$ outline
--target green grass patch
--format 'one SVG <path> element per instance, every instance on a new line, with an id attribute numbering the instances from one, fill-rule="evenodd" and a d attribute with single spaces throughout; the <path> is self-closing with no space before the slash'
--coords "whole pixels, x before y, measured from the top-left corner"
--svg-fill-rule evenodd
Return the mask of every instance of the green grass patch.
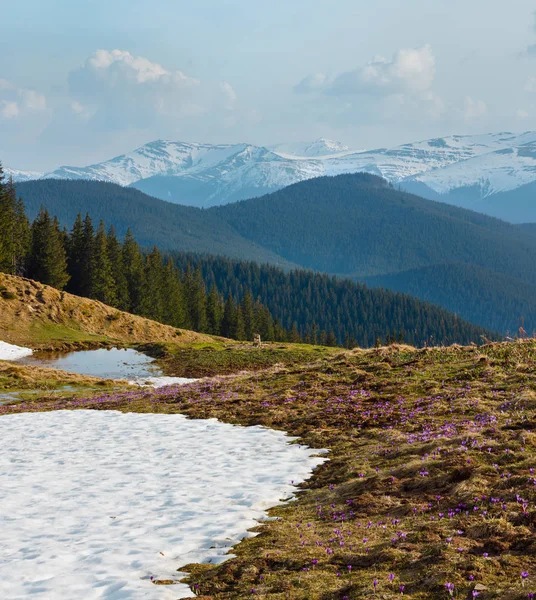
<path id="1" fill-rule="evenodd" d="M 142 345 L 138 348 L 156 358 L 159 364 L 167 375 L 181 377 L 206 377 L 236 373 L 242 371 L 258 371 L 277 365 L 289 366 L 303 364 L 340 353 L 340 349 L 331 348 L 301 344 L 265 344 L 259 348 L 243 343 L 226 343 L 219 341 L 206 343 L 180 344 L 166 343 Z"/>
<path id="2" fill-rule="evenodd" d="M 70 326 L 48 322 L 33 322 L 30 328 L 30 333 L 33 343 L 37 345 L 50 342 L 51 346 L 55 342 L 84 342 L 88 341 L 95 342 L 104 342 L 111 341 L 106 336 L 90 334 L 81 330 L 75 322 Z"/>

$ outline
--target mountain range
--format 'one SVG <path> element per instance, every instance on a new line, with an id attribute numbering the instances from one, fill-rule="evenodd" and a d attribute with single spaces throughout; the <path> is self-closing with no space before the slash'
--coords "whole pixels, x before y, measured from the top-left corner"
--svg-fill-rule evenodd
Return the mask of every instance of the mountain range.
<path id="1" fill-rule="evenodd" d="M 266 194 L 298 182 L 322 176 L 366 172 L 381 176 L 402 189 L 415 193 L 425 198 L 472 209 L 516 223 L 536 221 L 536 203 L 532 200 L 536 191 L 536 132 L 530 131 L 518 134 L 504 132 L 469 136 L 452 136 L 372 150 L 353 150 L 338 142 L 322 139 L 313 142 L 282 144 L 266 147 L 247 144 L 203 144 L 157 140 L 126 154 L 86 167 L 63 166 L 45 174 L 5 169 L 17 182 L 38 179 L 65 179 L 103 181 L 136 188 L 152 196 L 178 204 L 201 207 L 216 206 Z"/>
<path id="2" fill-rule="evenodd" d="M 181 206 L 150 197 L 137 190 L 109 183 L 47 179 L 20 183 L 17 187 L 32 217 L 43 204 L 69 228 L 78 213 L 89 211 L 94 218 L 115 226 L 120 236 L 130 227 L 143 246 L 157 245 L 164 249 L 218 255 L 276 265 L 287 270 L 303 268 L 364 282 L 368 285 L 401 291 L 446 308 L 477 325 L 503 332 L 516 331 L 521 324 L 530 331 L 536 328 L 536 234 L 534 225 L 517 225 L 448 204 L 427 200 L 399 189 L 377 175 L 361 174 L 321 177 L 293 184 L 268 195 L 208 209 Z"/>

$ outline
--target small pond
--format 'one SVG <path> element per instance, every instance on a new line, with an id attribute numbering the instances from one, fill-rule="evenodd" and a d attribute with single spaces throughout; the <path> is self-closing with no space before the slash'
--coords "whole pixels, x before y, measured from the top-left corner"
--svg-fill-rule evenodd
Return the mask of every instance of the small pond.
<path id="1" fill-rule="evenodd" d="M 126 380 L 133 384 L 157 387 L 186 384 L 197 380 L 175 377 L 166 377 L 152 358 L 133 349 L 125 349 L 113 348 L 63 353 L 42 352 L 16 360 L 17 364 L 57 369 L 73 373 L 107 379 Z M 43 390 L 24 390 L 13 392 L 0 392 L 0 404 L 20 399 L 24 396 L 42 395 Z M 69 386 L 60 386 L 55 392 L 63 393 L 73 388 Z"/>
<path id="2" fill-rule="evenodd" d="M 103 349 L 65 353 L 37 353 L 31 356 L 16 361 L 20 364 L 58 369 L 82 375 L 86 375 L 108 379 L 122 379 L 135 380 L 147 378 L 161 377 L 163 373 L 150 357 L 133 349 L 125 349 L 114 348 L 110 349 Z"/>

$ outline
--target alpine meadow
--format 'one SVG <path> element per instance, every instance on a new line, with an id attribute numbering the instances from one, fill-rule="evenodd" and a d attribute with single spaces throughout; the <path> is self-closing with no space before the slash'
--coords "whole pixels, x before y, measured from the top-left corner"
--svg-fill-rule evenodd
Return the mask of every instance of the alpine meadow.
<path id="1" fill-rule="evenodd" d="M 536 198 L 536 13 L 531 1 L 475 0 L 469 4 L 347 0 L 279 2 L 142 0 L 48 5 L 32 0 L 5 10 L 0 50 L 8 59 L 0 66 L 0 465 L 0 599 L 5 600 L 179 600 L 361 600 L 528 600 L 536 598 Z"/>

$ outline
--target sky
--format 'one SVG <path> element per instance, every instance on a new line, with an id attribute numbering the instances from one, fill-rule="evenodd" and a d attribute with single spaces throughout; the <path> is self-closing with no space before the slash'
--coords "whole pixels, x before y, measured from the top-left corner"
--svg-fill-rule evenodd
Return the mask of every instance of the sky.
<path id="1" fill-rule="evenodd" d="M 248 142 L 259 145 L 313 140 L 320 137 L 338 140 L 358 151 L 447 135 L 536 129 L 536 2 L 532 0 L 403 0 L 188 0 L 24 0 L 2 11 L 2 35 L 0 39 L 0 161 L 13 169 L 47 171 L 62 165 L 83 166 L 113 157 L 156 139 L 216 143 Z"/>

